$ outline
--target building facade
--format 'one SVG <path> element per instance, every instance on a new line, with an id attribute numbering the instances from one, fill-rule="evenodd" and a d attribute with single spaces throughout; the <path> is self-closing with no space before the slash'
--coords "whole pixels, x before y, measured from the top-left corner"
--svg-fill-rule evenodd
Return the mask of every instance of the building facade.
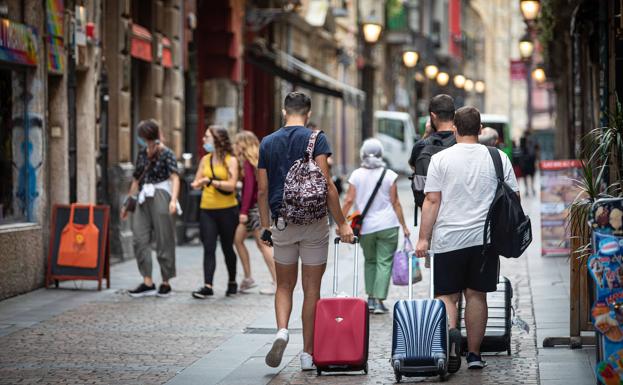
<path id="1" fill-rule="evenodd" d="M 101 1 L 23 0 L 25 1 L 0 1 L 0 181 L 0 280 L 0 299 L 26 292 L 41 286 L 44 281 L 49 239 L 50 216 L 54 204 L 65 204 L 70 202 L 95 203 L 98 182 L 98 99 L 101 53 L 98 40 Z"/>
<path id="2" fill-rule="evenodd" d="M 141 120 L 153 119 L 159 123 L 162 135 L 161 141 L 173 150 L 179 160 L 184 150 L 184 59 L 186 50 L 185 39 L 188 23 L 181 0 L 155 1 L 123 0 L 104 1 L 103 12 L 104 17 L 103 48 L 108 84 L 107 149 L 108 193 L 111 210 L 111 252 L 114 257 L 124 259 L 133 258 L 132 237 L 129 221 L 120 221 L 118 214 L 131 182 L 134 162 L 138 151 L 136 126 Z"/>

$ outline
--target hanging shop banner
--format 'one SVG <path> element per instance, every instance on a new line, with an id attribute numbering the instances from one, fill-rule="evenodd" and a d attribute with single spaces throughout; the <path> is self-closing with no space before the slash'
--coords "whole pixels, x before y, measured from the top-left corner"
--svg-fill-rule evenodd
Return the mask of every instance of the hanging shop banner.
<path id="1" fill-rule="evenodd" d="M 63 0 L 46 0 L 46 22 L 47 34 L 50 35 L 61 38 L 64 36 L 64 16 L 64 4 Z"/>
<path id="2" fill-rule="evenodd" d="M 147 29 L 136 24 L 132 24 L 132 31 L 131 50 L 130 52 L 133 57 L 146 61 L 150 62 L 153 60 L 152 47 L 152 36 Z"/>
<path id="3" fill-rule="evenodd" d="M 541 227 L 542 255 L 570 255 L 570 242 L 566 227 L 566 222 L 569 207 L 580 192 L 574 181 L 578 178 L 581 162 L 577 160 L 540 161 L 541 201 Z"/>
<path id="4" fill-rule="evenodd" d="M 601 341 L 598 345 L 600 361 L 595 368 L 597 378 L 604 384 L 623 384 L 623 198 L 614 199 L 601 199 L 594 203 L 590 213 L 590 223 L 592 230 L 592 245 L 593 253 L 588 260 L 588 269 L 595 283 L 595 302 L 591 311 L 593 323 Z"/>
<path id="5" fill-rule="evenodd" d="M 171 43 L 169 39 L 165 37 L 162 37 L 161 41 L 162 47 L 162 65 L 167 68 L 171 68 L 172 66 L 172 62 Z"/>
<path id="6" fill-rule="evenodd" d="M 64 35 L 64 4 L 63 0 L 46 0 L 46 26 L 47 36 L 45 40 L 47 47 L 47 68 L 49 73 L 54 74 L 62 74 L 65 69 L 65 64 L 64 43 L 63 39 Z"/>
<path id="7" fill-rule="evenodd" d="M 37 35 L 35 29 L 27 25 L 18 23 L 4 18 L 0 18 L 0 61 L 16 64 L 35 66 L 37 65 Z"/>
<path id="8" fill-rule="evenodd" d="M 49 73 L 56 74 L 63 74 L 65 69 L 65 60 L 63 40 L 62 38 L 52 36 L 48 36 L 46 40 L 48 57 L 47 58 L 47 68 Z"/>

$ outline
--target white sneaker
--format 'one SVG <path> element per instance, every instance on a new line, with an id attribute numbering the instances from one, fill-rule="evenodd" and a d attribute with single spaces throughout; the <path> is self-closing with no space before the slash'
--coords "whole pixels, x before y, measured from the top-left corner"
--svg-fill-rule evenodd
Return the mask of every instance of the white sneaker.
<path id="1" fill-rule="evenodd" d="M 314 370 L 317 368 L 316 367 L 313 362 L 313 356 L 305 352 L 302 352 L 300 355 L 301 370 L 304 371 Z"/>
<path id="2" fill-rule="evenodd" d="M 289 334 L 287 329 L 280 329 L 277 333 L 274 339 L 272 346 L 265 359 L 266 364 L 271 367 L 277 367 L 280 365 L 282 358 L 284 352 L 289 340 Z"/>
<path id="3" fill-rule="evenodd" d="M 259 293 L 265 295 L 274 295 L 276 291 L 276 288 L 274 283 L 271 283 L 271 285 L 267 287 L 260 289 Z"/>

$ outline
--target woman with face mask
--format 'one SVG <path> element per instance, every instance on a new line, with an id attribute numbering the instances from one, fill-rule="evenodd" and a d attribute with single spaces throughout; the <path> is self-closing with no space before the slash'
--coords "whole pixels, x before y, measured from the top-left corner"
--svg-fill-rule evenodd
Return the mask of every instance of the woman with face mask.
<path id="1" fill-rule="evenodd" d="M 220 237 L 221 247 L 224 255 L 229 277 L 226 294 L 228 296 L 237 293 L 236 272 L 237 257 L 233 248 L 235 232 L 239 222 L 239 213 L 238 202 L 235 194 L 239 168 L 237 159 L 233 154 L 232 147 L 227 130 L 223 127 L 217 126 L 210 126 L 206 131 L 203 139 L 204 143 L 204 149 L 207 153 L 200 161 L 195 178 L 191 186 L 195 189 L 202 189 L 200 220 L 200 235 L 204 248 L 204 285 L 192 294 L 193 298 L 203 299 L 213 295 L 213 278 L 216 265 L 215 255 L 217 238 Z"/>
<path id="2" fill-rule="evenodd" d="M 177 163 L 174 153 L 160 142 L 160 133 L 158 124 L 153 119 L 139 122 L 137 129 L 138 133 L 137 142 L 140 148 L 135 165 L 135 169 L 130 190 L 121 211 L 121 219 L 125 220 L 128 216 L 129 212 L 133 211 L 133 219 L 132 224 L 134 251 L 143 281 L 136 289 L 129 291 L 130 296 L 135 297 L 154 296 L 167 297 L 171 291 L 169 280 L 176 276 L 175 255 L 175 222 L 174 215 L 179 211 L 179 205 L 177 201 L 180 186 Z M 162 283 L 157 290 L 152 278 L 152 233 L 155 238 L 157 258 L 161 269 Z"/>

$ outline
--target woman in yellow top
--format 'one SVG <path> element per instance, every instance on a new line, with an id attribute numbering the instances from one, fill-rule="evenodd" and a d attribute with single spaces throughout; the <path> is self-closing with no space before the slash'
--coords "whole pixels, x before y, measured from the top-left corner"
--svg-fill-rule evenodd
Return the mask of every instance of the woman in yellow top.
<path id="1" fill-rule="evenodd" d="M 195 178 L 191 186 L 195 189 L 203 189 L 200 208 L 200 235 L 204 248 L 204 286 L 192 293 L 193 298 L 204 299 L 213 294 L 213 278 L 216 265 L 215 254 L 217 239 L 220 235 L 221 247 L 224 255 L 229 277 L 228 287 L 226 292 L 227 296 L 237 293 L 236 272 L 237 258 L 233 248 L 235 232 L 239 222 L 239 210 L 237 198 L 235 193 L 239 170 L 237 158 L 233 154 L 232 146 L 226 128 L 218 126 L 210 126 L 206 131 L 203 138 L 204 148 L 207 153 L 200 161 Z"/>

